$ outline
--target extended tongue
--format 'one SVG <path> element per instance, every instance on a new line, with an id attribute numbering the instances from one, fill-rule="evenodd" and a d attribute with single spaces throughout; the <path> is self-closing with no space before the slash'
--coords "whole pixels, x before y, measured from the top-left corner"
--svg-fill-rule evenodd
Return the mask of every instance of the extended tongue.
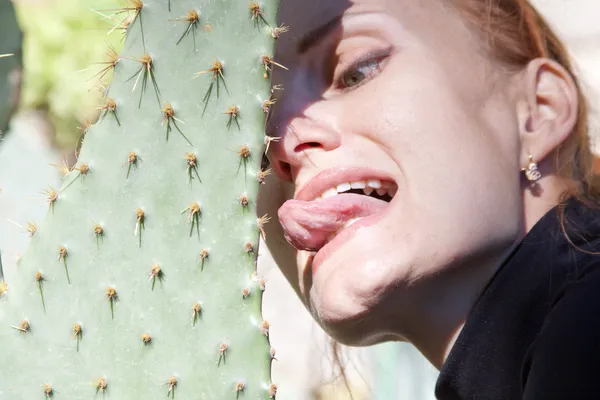
<path id="1" fill-rule="evenodd" d="M 277 213 L 284 230 L 286 240 L 298 250 L 317 251 L 327 243 L 330 236 L 335 233 L 351 220 L 357 218 L 361 218 L 376 213 L 384 208 L 389 204 L 384 201 L 364 195 L 345 193 L 319 200 L 311 201 L 287 200 Z"/>

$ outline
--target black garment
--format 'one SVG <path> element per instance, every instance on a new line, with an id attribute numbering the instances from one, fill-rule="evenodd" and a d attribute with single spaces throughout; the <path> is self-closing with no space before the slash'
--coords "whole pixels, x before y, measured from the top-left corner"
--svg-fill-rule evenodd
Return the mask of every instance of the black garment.
<path id="1" fill-rule="evenodd" d="M 536 224 L 501 266 L 478 299 L 441 370 L 434 392 L 439 400 L 555 400 L 600 399 L 600 255 L 591 255 L 576 249 L 561 232 L 557 206 Z M 600 252 L 600 211 L 588 208 L 572 198 L 565 208 L 566 229 L 570 239 L 578 247 L 589 252 Z"/>

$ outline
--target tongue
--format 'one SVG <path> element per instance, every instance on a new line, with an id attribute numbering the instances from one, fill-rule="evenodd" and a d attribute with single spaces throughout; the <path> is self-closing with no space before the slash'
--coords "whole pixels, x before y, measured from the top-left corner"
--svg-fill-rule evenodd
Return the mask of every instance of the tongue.
<path id="1" fill-rule="evenodd" d="M 345 193 L 319 200 L 311 201 L 287 200 L 278 211 L 278 217 L 284 229 L 286 240 L 298 250 L 317 251 L 326 244 L 330 235 L 343 227 L 345 223 L 354 218 L 361 218 L 381 211 L 389 204 L 385 201 L 364 195 Z"/>

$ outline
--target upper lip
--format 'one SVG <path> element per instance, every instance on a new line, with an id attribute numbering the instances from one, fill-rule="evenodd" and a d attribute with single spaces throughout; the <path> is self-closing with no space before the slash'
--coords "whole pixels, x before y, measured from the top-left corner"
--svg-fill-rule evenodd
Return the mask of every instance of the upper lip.
<path id="1" fill-rule="evenodd" d="M 382 181 L 387 181 L 396 182 L 387 172 L 368 167 L 348 166 L 340 167 L 327 169 L 319 173 L 306 183 L 300 190 L 295 197 L 295 199 L 305 201 L 310 201 L 321 195 L 326 190 L 335 187 L 339 184 L 346 182 L 352 182 L 373 179 L 378 179 Z"/>

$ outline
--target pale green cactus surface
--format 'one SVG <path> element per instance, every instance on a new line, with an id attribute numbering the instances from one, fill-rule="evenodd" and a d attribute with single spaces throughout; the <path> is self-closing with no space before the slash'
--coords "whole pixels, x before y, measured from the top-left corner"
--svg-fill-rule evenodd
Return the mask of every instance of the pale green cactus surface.
<path id="1" fill-rule="evenodd" d="M 265 172 L 260 170 L 265 144 L 264 124 L 271 101 L 270 70 L 278 67 L 271 58 L 276 38 L 283 29 L 275 29 L 278 0 L 265 0 L 259 3 L 235 0 L 130 0 L 123 10 L 102 11 L 117 21 L 116 31 L 126 32 L 123 54 L 111 54 L 100 67 L 114 73 L 98 123 L 88 127 L 77 162 L 58 188 L 45 187 L 49 213 L 32 231 L 30 246 L 18 264 L 15 280 L 0 283 L 0 399 L 7 399 L 237 399 L 267 399 L 275 397 L 276 387 L 271 381 L 270 370 L 274 355 L 268 340 L 269 324 L 260 316 L 263 282 L 256 274 L 256 259 L 261 228 L 269 217 L 256 215 L 257 194 Z"/>

